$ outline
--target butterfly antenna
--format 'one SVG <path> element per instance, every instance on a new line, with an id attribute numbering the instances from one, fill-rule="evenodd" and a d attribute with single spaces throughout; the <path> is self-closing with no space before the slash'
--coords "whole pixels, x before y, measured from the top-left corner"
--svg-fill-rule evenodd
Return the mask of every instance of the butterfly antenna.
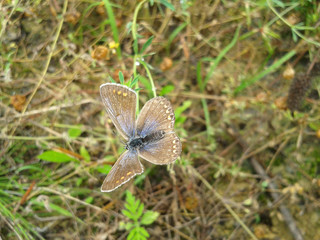
<path id="1" fill-rule="evenodd" d="M 126 148 L 127 144 L 122 140 L 119 141 L 123 144 L 123 148 L 126 149 L 128 148 Z"/>
<path id="2" fill-rule="evenodd" d="M 112 129 L 112 132 L 114 136 L 118 136 L 120 134 L 114 130 L 116 129 Z M 120 141 L 123 145 L 125 149 L 126 147 L 126 142 L 124 142 L 122 138 L 120 138 Z"/>
<path id="3" fill-rule="evenodd" d="M 114 128 L 110 129 L 112 130 L 112 134 L 115 136 L 117 136 L 117 133 Z"/>

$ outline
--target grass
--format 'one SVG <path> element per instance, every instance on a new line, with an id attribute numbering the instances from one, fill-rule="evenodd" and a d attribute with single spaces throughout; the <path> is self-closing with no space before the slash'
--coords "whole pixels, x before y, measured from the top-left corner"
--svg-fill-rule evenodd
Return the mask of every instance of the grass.
<path id="1" fill-rule="evenodd" d="M 320 110 L 318 5 L 316 1 L 261 1 L 231 2 L 146 0 L 138 1 L 97 1 L 5 2 L 1 6 L 0 52 L 0 239 L 239 239 L 281 238 L 286 239 L 319 239 L 319 222 L 320 210 L 318 201 L 320 153 L 319 149 Z M 138 111 L 150 99 L 159 95 L 169 99 L 175 111 L 175 130 L 181 139 L 183 147 L 181 158 L 168 167 L 154 165 L 142 160 L 146 171 L 112 193 L 100 193 L 100 185 L 123 150 L 122 140 L 106 114 L 99 95 L 99 85 L 111 81 L 126 84 L 138 92 Z M 299 89 L 289 95 L 301 100 L 299 108 L 291 112 L 286 106 L 286 98 L 294 78 L 298 87 L 306 75 L 313 81 L 305 96 L 299 96 Z M 105 51 L 100 60 L 93 53 L 98 45 Z M 284 77 L 284 71 L 290 66 L 295 70 L 292 76 Z"/>
<path id="2" fill-rule="evenodd" d="M 103 2 L 107 12 L 109 19 L 109 23 L 113 34 L 113 38 L 116 43 L 119 43 L 119 38 L 118 29 L 116 24 L 116 20 L 113 13 L 112 6 L 109 0 L 104 0 Z M 119 47 L 117 48 L 116 49 L 119 60 L 121 60 L 121 50 Z"/>

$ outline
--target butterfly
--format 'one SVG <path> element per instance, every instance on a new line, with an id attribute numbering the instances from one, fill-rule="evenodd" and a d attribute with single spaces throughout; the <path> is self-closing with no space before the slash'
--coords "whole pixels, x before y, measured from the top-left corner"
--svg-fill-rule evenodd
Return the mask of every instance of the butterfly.
<path id="1" fill-rule="evenodd" d="M 101 187 L 101 192 L 109 192 L 115 190 L 135 176 L 140 174 L 145 170 L 139 160 L 140 157 L 154 164 L 162 165 L 172 163 L 180 156 L 182 147 L 181 142 L 174 130 L 175 115 L 170 103 L 165 97 L 154 97 L 145 103 L 136 121 L 136 111 L 137 93 L 127 86 L 114 83 L 107 83 L 100 86 L 100 94 L 108 115 L 120 134 L 126 141 L 125 147 L 126 151 L 122 154 L 113 166 L 104 181 Z"/>

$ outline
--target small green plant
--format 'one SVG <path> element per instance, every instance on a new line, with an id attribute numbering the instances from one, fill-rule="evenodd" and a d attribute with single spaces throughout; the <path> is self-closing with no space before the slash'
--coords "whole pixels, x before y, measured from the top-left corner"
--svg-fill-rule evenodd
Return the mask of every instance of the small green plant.
<path id="1" fill-rule="evenodd" d="M 140 202 L 140 200 L 135 198 L 131 193 L 132 192 L 127 191 L 126 194 L 126 199 L 125 208 L 126 209 L 122 210 L 122 214 L 126 216 L 129 220 L 128 222 L 121 222 L 120 224 L 120 228 L 125 230 L 130 231 L 127 238 L 129 240 L 142 240 L 146 239 L 150 236 L 149 234 L 144 227 L 141 226 L 145 225 L 149 225 L 153 223 L 157 218 L 159 216 L 159 212 L 149 211 L 144 212 L 144 204 Z"/>

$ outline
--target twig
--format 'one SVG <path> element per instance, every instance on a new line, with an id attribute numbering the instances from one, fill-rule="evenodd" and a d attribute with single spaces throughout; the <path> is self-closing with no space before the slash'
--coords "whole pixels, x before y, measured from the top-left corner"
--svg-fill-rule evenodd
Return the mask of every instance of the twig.
<path id="1" fill-rule="evenodd" d="M 43 191 L 49 192 L 63 197 L 70 200 L 78 203 L 95 210 L 96 211 L 100 213 L 105 213 L 106 211 L 101 208 L 88 203 L 86 203 L 86 202 L 71 196 L 71 195 L 64 193 L 61 192 L 54 189 L 49 188 L 45 187 L 38 187 L 36 191 L 31 195 L 36 195 L 42 192 Z"/>
<path id="2" fill-rule="evenodd" d="M 277 192 L 277 186 L 270 179 L 263 168 L 256 159 L 252 156 L 250 158 L 250 162 L 253 167 L 257 173 L 261 176 L 261 178 L 268 181 L 268 187 L 270 191 L 272 197 L 275 202 L 279 201 L 280 197 L 280 196 Z M 287 208 L 284 204 L 280 204 L 279 207 L 281 213 L 292 235 L 295 240 L 303 240 L 303 237 L 293 218 L 291 214 Z M 235 128 L 232 127 L 228 129 L 230 135 L 231 135 L 237 139 L 239 143 L 245 151 L 248 147 L 248 145 L 244 139 L 239 135 L 235 129 Z"/>
<path id="3" fill-rule="evenodd" d="M 164 221 L 159 219 L 160 220 L 156 220 L 161 224 L 167 225 L 166 226 L 167 228 L 175 232 L 182 237 L 189 240 L 190 240 L 194 239 L 188 236 L 182 232 L 177 229 L 179 228 L 173 227 L 169 224 L 165 222 Z"/>
<path id="4" fill-rule="evenodd" d="M 27 117 L 48 112 L 56 111 L 63 108 L 67 108 L 85 104 L 89 103 L 93 103 L 97 102 L 91 99 L 86 99 L 76 103 L 63 104 L 59 106 L 54 106 L 42 109 L 34 110 L 19 114 L 12 116 L 11 116 L 0 118 L 0 122 L 2 121 L 6 121 L 7 123 L 17 118 L 22 119 L 23 117 Z"/>

